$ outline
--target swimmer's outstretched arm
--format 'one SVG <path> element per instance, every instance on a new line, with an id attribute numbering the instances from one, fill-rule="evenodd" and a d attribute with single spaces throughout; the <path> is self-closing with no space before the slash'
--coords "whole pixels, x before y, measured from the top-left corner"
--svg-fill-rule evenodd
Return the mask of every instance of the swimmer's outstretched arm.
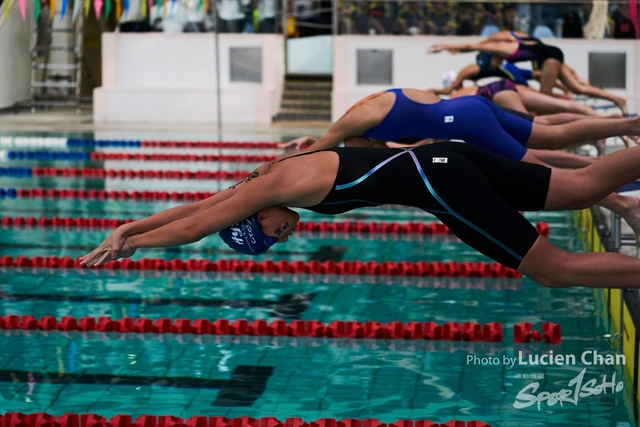
<path id="1" fill-rule="evenodd" d="M 438 95 L 449 95 L 453 92 L 463 87 L 463 83 L 465 79 L 471 79 L 476 76 L 480 73 L 480 66 L 474 63 L 467 66 L 462 69 L 458 74 L 455 79 L 448 88 L 442 89 L 435 89 L 431 91 Z"/>
<path id="2" fill-rule="evenodd" d="M 436 53 L 447 50 L 451 53 L 461 53 L 466 52 L 479 51 L 483 50 L 482 41 L 481 43 L 471 44 L 467 43 L 459 44 L 434 44 L 428 49 L 428 53 Z"/>
<path id="3" fill-rule="evenodd" d="M 264 207 L 279 203 L 280 193 L 276 190 L 282 187 L 277 173 L 266 174 L 259 180 L 254 180 L 269 167 L 265 164 L 252 173 L 247 179 L 209 198 L 199 202 L 178 206 L 119 227 L 95 250 L 80 258 L 82 264 L 90 267 L 123 257 L 131 256 L 138 247 L 163 247 L 176 246 L 196 242 L 209 235 L 219 231 L 248 217 Z"/>
<path id="4" fill-rule="evenodd" d="M 314 143 L 319 139 L 314 137 L 308 136 L 302 136 L 287 142 L 281 143 L 278 146 L 281 148 L 290 149 L 288 148 L 297 149 L 303 149 L 308 147 Z"/>
<path id="5" fill-rule="evenodd" d="M 378 124 L 380 120 L 375 119 L 375 113 L 379 113 L 374 107 L 364 103 L 350 110 L 331 126 L 327 132 L 303 151 L 314 151 L 337 146 L 347 138 L 361 135 L 368 130 Z"/>

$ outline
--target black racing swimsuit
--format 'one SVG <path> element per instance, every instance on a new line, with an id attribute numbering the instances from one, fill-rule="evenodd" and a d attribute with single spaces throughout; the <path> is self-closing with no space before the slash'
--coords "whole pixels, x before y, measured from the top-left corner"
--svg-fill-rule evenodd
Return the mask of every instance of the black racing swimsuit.
<path id="1" fill-rule="evenodd" d="M 536 230 L 518 211 L 535 211 L 544 209 L 551 172 L 547 167 L 499 157 L 469 144 L 446 142 L 432 144 L 408 149 L 342 148 L 324 150 L 337 153 L 340 164 L 334 185 L 321 204 L 305 208 L 319 213 L 333 215 L 359 208 L 388 204 L 398 204 L 420 208 L 435 215 L 463 241 L 480 252 L 511 268 L 517 268 L 538 237 Z"/>

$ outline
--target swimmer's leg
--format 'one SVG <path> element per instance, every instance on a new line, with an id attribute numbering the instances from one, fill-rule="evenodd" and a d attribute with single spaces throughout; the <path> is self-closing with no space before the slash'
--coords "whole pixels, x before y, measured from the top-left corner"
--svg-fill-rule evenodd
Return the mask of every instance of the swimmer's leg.
<path id="1" fill-rule="evenodd" d="M 567 210 L 587 208 L 597 203 L 624 185 L 640 178 L 640 145 L 632 148 L 617 151 L 600 159 L 591 165 L 585 168 L 573 170 L 552 169 L 547 196 L 544 207 L 545 210 Z"/>
<path id="2" fill-rule="evenodd" d="M 598 288 L 640 288 L 640 260 L 617 253 L 573 253 L 565 251 L 552 244 L 543 236 L 539 236 L 535 243 L 524 257 L 517 270 L 543 286 L 557 288 L 579 286 Z"/>
<path id="3" fill-rule="evenodd" d="M 551 95 L 556 81 L 561 73 L 561 69 L 563 64 L 558 60 L 553 58 L 549 58 L 544 61 L 541 69 L 540 82 L 540 91 L 542 94 Z"/>
<path id="4" fill-rule="evenodd" d="M 500 107 L 510 109 L 524 113 L 528 113 L 527 109 L 524 104 L 518 92 L 510 90 L 504 90 L 499 92 L 493 96 L 493 102 Z"/>
<path id="5" fill-rule="evenodd" d="M 556 98 L 536 91 L 530 88 L 523 87 L 518 86 L 518 92 L 524 105 L 531 112 L 542 115 L 560 113 L 566 112 L 589 116 L 600 116 L 593 109 L 585 105 L 569 100 Z"/>
<path id="6" fill-rule="evenodd" d="M 626 98 L 617 96 L 605 90 L 592 86 L 580 82 L 567 66 L 563 66 L 559 76 L 561 81 L 570 91 L 576 94 L 582 94 L 604 99 L 610 100 L 618 105 L 623 114 L 628 114 Z M 548 59 L 545 64 L 550 61 Z"/>
<path id="7" fill-rule="evenodd" d="M 596 140 L 621 135 L 640 135 L 640 121 L 637 117 L 632 119 L 587 119 L 555 126 L 546 126 L 534 122 L 531 133 L 526 145 L 527 148 L 548 149 L 560 149 L 577 143 Z"/>

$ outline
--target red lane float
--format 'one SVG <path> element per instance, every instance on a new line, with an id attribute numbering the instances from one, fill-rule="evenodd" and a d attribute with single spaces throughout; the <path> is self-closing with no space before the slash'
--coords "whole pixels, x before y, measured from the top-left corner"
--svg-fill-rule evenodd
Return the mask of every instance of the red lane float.
<path id="1" fill-rule="evenodd" d="M 218 416 L 194 416 L 186 419 L 173 416 L 166 416 L 144 415 L 133 419 L 131 415 L 119 414 L 108 419 L 96 414 L 84 414 L 66 413 L 58 417 L 45 413 L 37 413 L 27 414 L 15 412 L 8 412 L 0 416 L 0 425 L 7 427 L 492 427 L 488 424 L 477 420 L 470 421 L 452 420 L 441 424 L 426 420 L 400 420 L 386 424 L 376 419 L 347 419 L 339 420 L 331 418 L 326 418 L 307 422 L 299 418 L 287 418 L 283 422 L 273 417 L 254 418 L 248 417 L 229 418 Z"/>
<path id="2" fill-rule="evenodd" d="M 324 221 L 318 222 L 299 222 L 295 231 L 322 232 L 355 233 L 415 234 L 452 234 L 447 226 L 441 223 L 430 223 L 414 222 L 408 223 L 388 222 L 328 222 Z M 134 220 L 130 219 L 85 218 L 71 217 L 18 217 L 0 217 L 0 224 L 7 227 L 12 226 L 39 226 L 43 227 L 50 226 L 83 227 L 107 227 L 114 228 Z M 536 228 L 540 234 L 548 236 L 549 228 L 548 223 L 538 222 Z"/>
<path id="3" fill-rule="evenodd" d="M 231 320 L 227 319 L 219 319 L 212 321 L 205 319 L 192 320 L 183 318 L 177 319 L 161 318 L 154 320 L 147 318 L 136 318 L 127 317 L 116 320 L 105 317 L 80 317 L 65 316 L 58 320 L 52 316 L 45 316 L 39 319 L 29 315 L 8 315 L 0 318 L 0 329 L 13 330 L 30 330 L 93 331 L 131 333 L 232 335 L 237 336 L 274 336 L 330 338 L 380 339 L 468 341 L 501 342 L 503 335 L 502 323 L 493 322 L 482 325 L 475 322 L 462 323 L 448 322 L 440 326 L 434 322 L 391 322 L 384 324 L 373 321 L 362 322 L 350 321 L 336 321 L 326 324 L 313 320 L 297 320 L 287 323 L 283 320 L 276 320 L 268 323 L 264 320 L 257 320 L 250 322 L 244 319 Z"/>
<path id="4" fill-rule="evenodd" d="M 131 179 L 165 179 L 188 180 L 229 180 L 238 181 L 247 177 L 251 171 L 208 171 L 204 170 L 198 171 L 160 170 L 103 169 L 93 168 L 78 168 L 32 167 L 32 176 L 79 178 L 90 178 L 101 179 L 108 178 Z"/>
<path id="5" fill-rule="evenodd" d="M 141 143 L 141 147 L 175 148 L 218 148 L 241 149 L 269 149 L 280 148 L 279 146 L 280 142 L 271 142 L 265 141 L 251 142 L 229 141 L 168 141 L 144 140 Z"/>
<path id="6" fill-rule="evenodd" d="M 123 190 L 119 191 L 114 190 L 110 191 L 93 189 L 89 190 L 83 189 L 78 190 L 74 189 L 56 189 L 32 188 L 28 189 L 20 188 L 16 190 L 16 197 L 23 198 L 42 198 L 65 199 L 133 200 L 152 201 L 196 201 L 205 199 L 216 194 L 215 192 L 195 192 L 141 191 L 127 191 Z"/>
<path id="7" fill-rule="evenodd" d="M 143 258 L 136 261 L 126 258 L 116 261 L 111 261 L 93 268 L 115 270 L 148 270 L 181 271 L 236 272 L 267 273 L 324 274 L 353 275 L 448 277 L 520 278 L 521 274 L 498 263 L 476 262 L 395 262 L 386 261 L 381 263 L 373 261 L 311 261 L 265 260 L 258 262 L 251 260 L 226 259 L 214 261 L 202 259 L 191 259 L 187 260 L 177 259 L 168 260 Z M 68 257 L 47 257 L 1 256 L 0 267 L 72 268 L 83 268 L 79 260 Z"/>
<path id="8" fill-rule="evenodd" d="M 89 157 L 92 161 L 118 160 L 119 161 L 166 161 L 199 162 L 221 162 L 244 163 L 264 163 L 272 160 L 277 156 L 271 155 L 222 155 L 200 154 L 183 154 L 161 153 L 135 153 L 113 152 L 92 152 Z"/>
<path id="9" fill-rule="evenodd" d="M 542 332 L 533 329 L 533 324 L 526 322 L 520 322 L 514 326 L 514 342 L 519 343 L 527 343 L 533 341 L 542 342 L 553 344 L 557 344 L 561 343 L 561 330 L 560 325 L 550 322 L 546 322 L 541 324 Z"/>

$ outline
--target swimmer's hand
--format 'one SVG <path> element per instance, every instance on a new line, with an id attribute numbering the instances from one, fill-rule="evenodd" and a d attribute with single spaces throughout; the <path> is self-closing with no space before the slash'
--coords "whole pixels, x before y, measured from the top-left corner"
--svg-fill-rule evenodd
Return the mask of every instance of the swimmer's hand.
<path id="1" fill-rule="evenodd" d="M 88 254 L 79 258 L 82 266 L 92 267 L 100 265 L 112 260 L 131 257 L 135 253 L 136 249 L 131 247 L 125 236 L 118 230 L 115 230 L 108 238 L 104 240 L 100 246 Z"/>
<path id="2" fill-rule="evenodd" d="M 280 148 L 291 149 L 298 149 L 298 150 L 307 148 L 313 144 L 317 139 L 310 136 L 303 136 L 298 138 L 297 138 L 287 142 L 282 143 L 278 145 Z"/>
<path id="3" fill-rule="evenodd" d="M 427 53 L 431 54 L 432 53 L 436 53 L 444 51 L 447 51 L 452 54 L 457 54 L 462 52 L 463 50 L 460 48 L 453 47 L 445 45 L 440 45 L 436 44 L 431 46 L 430 47 L 427 52 Z"/>

